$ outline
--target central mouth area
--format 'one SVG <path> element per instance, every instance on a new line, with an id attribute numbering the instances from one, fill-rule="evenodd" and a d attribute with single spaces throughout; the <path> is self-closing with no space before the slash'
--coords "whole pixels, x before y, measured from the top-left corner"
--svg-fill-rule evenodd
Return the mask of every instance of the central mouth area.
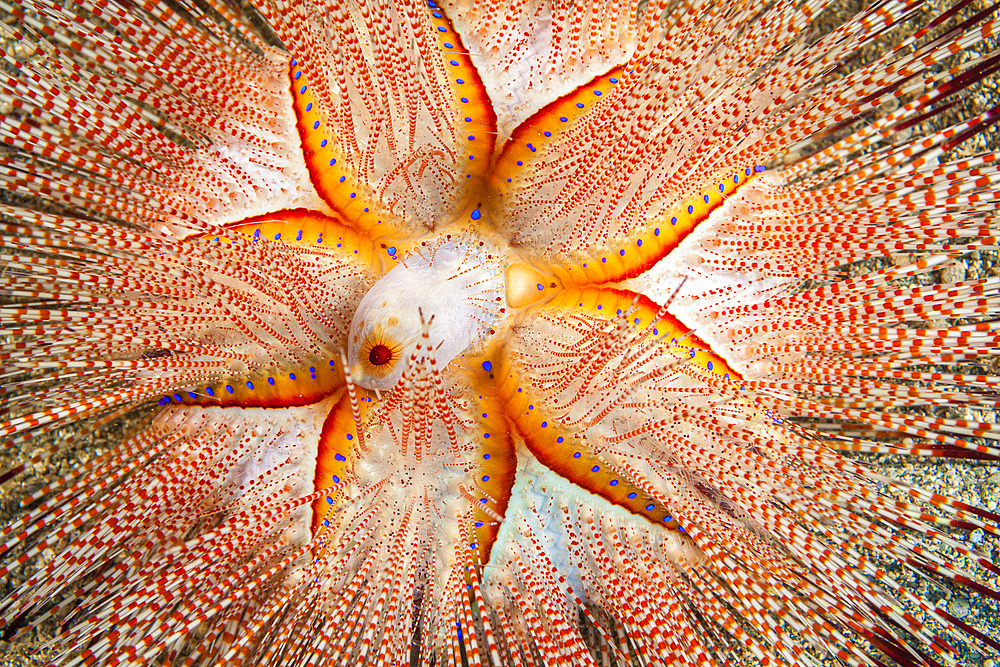
<path id="1" fill-rule="evenodd" d="M 374 390 L 389 390 L 398 382 L 410 364 L 431 361 L 441 369 L 462 352 L 481 350 L 507 311 L 505 265 L 499 250 L 476 236 L 449 234 L 419 245 L 379 280 L 363 297 L 354 314 L 348 337 L 348 365 L 353 381 L 359 386 Z"/>

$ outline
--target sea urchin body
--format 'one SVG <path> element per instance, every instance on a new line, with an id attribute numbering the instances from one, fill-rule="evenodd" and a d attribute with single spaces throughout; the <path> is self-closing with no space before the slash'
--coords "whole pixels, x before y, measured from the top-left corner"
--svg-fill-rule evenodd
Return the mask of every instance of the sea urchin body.
<path id="1" fill-rule="evenodd" d="M 2 284 L 3 434 L 13 448 L 61 429 L 94 430 L 128 413 L 138 425 L 117 447 L 30 494 L 0 543 L 4 576 L 51 549 L 52 555 L 0 604 L 7 637 L 55 619 L 59 664 L 436 665 L 724 665 L 736 655 L 759 664 L 939 665 L 956 661 L 953 635 L 997 651 L 998 641 L 897 584 L 882 564 L 902 564 L 932 581 L 999 597 L 977 577 L 1000 569 L 956 533 L 1000 528 L 996 514 L 879 475 L 854 453 L 995 460 L 1000 454 L 991 422 L 1000 380 L 987 369 L 997 348 L 1000 277 L 960 278 L 948 270 L 973 252 L 995 250 L 998 171 L 994 152 L 958 157 L 955 149 L 993 124 L 995 109 L 944 123 L 942 113 L 996 72 L 992 13 L 958 6 L 928 18 L 923 2 L 883 1 L 823 32 L 826 2 L 561 3 L 478 0 L 302 3 L 106 2 L 1 4 L 14 42 L 4 57 Z M 45 459 L 41 454 L 4 474 L 7 482 Z"/>

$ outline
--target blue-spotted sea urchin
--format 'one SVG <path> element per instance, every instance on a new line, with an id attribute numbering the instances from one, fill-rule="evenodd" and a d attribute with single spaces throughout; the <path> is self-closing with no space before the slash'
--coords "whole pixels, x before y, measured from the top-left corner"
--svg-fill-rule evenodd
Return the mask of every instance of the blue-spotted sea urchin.
<path id="1" fill-rule="evenodd" d="M 94 431 L 129 413 L 135 426 L 119 445 L 24 498 L 24 514 L 2 532 L 2 576 L 50 554 L 0 605 L 0 626 L 8 639 L 54 620 L 58 664 L 435 665 L 725 665 L 738 657 L 750 664 L 945 665 L 957 660 L 957 639 L 994 652 L 998 641 L 897 583 L 884 564 L 996 599 L 982 577 L 1000 569 L 960 538 L 965 530 L 997 534 L 998 515 L 880 475 L 855 453 L 996 460 L 994 425 L 999 277 L 964 277 L 951 270 L 973 252 L 996 250 L 997 154 L 958 154 L 996 119 L 995 108 L 944 122 L 945 113 L 997 70 L 992 12 L 963 2 L 934 16 L 921 1 L 882 0 L 827 30 L 828 2 L 500 2 L 485 0 L 236 4 L 225 0 L 0 3 L 9 44 L 2 64 L 2 377 L 8 447 L 47 441 L 59 430 Z M 8 484 L 45 460 L 44 451 L 4 474 Z"/>

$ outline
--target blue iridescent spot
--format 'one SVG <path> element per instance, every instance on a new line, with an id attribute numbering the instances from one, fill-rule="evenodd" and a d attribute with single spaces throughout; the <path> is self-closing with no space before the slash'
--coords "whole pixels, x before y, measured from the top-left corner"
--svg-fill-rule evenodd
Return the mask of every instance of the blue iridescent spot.
<path id="1" fill-rule="evenodd" d="M 303 85 L 300 90 L 300 94 L 304 94 L 306 92 L 307 88 L 307 86 Z"/>
<path id="2" fill-rule="evenodd" d="M 289 379 L 294 380 L 296 379 L 296 377 L 295 373 L 291 372 L 288 374 L 289 378 Z"/>
<path id="3" fill-rule="evenodd" d="M 346 461 L 346 457 L 339 453 L 335 453 L 335 459 L 338 461 L 342 461 L 340 462 Z"/>
<path id="4" fill-rule="evenodd" d="M 442 18 L 442 14 L 439 12 L 433 12 L 432 16 L 433 15 L 436 18 Z"/>
<path id="5" fill-rule="evenodd" d="M 476 521 L 475 524 L 476 527 L 481 527 L 485 524 L 481 521 Z"/>
<path id="6" fill-rule="evenodd" d="M 711 361 L 710 360 L 707 364 L 707 368 L 711 371 L 714 370 L 714 363 Z"/>
<path id="7" fill-rule="evenodd" d="M 638 495 L 634 492 L 630 492 L 627 496 L 627 498 L 632 499 L 633 499 Z"/>
<path id="8" fill-rule="evenodd" d="M 659 236 L 660 232 L 660 230 L 659 228 L 655 228 L 654 231 L 654 236 Z"/>
<path id="9" fill-rule="evenodd" d="M 483 457 L 486 461 L 487 460 L 491 458 L 491 455 L 487 453 L 488 454 L 484 454 Z"/>
<path id="10" fill-rule="evenodd" d="M 225 390 L 230 394 L 234 393 L 234 388 L 230 385 L 226 385 Z"/>
<path id="11" fill-rule="evenodd" d="M 671 220 L 671 224 L 674 225 L 676 225 L 678 220 L 676 216 L 673 216 Z"/>
<path id="12" fill-rule="evenodd" d="M 247 388 L 253 390 L 254 388 L 254 386 L 252 382 L 251 381 L 247 381 L 246 384 Z"/>
<path id="13" fill-rule="evenodd" d="M 266 379 L 269 385 L 274 386 L 275 384 L 275 379 L 270 377 Z"/>
<path id="14" fill-rule="evenodd" d="M 458 66 L 459 64 L 459 62 L 455 60 L 451 60 L 450 63 L 453 66 Z"/>
<path id="15" fill-rule="evenodd" d="M 163 405 L 169 404 L 171 401 L 170 397 L 161 397 L 163 398 L 159 399 L 158 404 Z"/>
<path id="16" fill-rule="evenodd" d="M 443 45 L 447 48 L 454 48 L 454 45 L 448 42 L 447 42 Z"/>
<path id="17" fill-rule="evenodd" d="M 648 504 L 645 508 L 646 511 L 650 511 L 654 509 L 655 507 L 656 506 L 652 504 Z"/>
<path id="18" fill-rule="evenodd" d="M 553 136 L 551 135 L 553 134 L 549 131 L 545 131 L 544 134 L 544 136 L 549 137 Z"/>
<path id="19" fill-rule="evenodd" d="M 476 208 L 470 215 L 471 219 L 475 220 L 479 220 L 481 217 L 481 213 L 480 209 Z"/>
<path id="20" fill-rule="evenodd" d="M 607 259 L 606 258 L 602 258 L 602 263 L 606 263 L 607 261 Z"/>
<path id="21" fill-rule="evenodd" d="M 663 522 L 668 522 L 672 521 L 672 516 L 668 515 L 667 515 L 663 517 Z"/>
<path id="22" fill-rule="evenodd" d="M 463 120 L 465 120 L 465 122 L 472 122 L 472 118 L 471 117 L 467 117 Z"/>
<path id="23" fill-rule="evenodd" d="M 738 184 L 739 182 L 739 178 L 738 174 L 733 176 L 734 183 Z"/>
<path id="24" fill-rule="evenodd" d="M 318 129 L 319 125 L 320 125 L 319 121 L 315 121 L 313 125 L 313 129 Z"/>
<path id="25" fill-rule="evenodd" d="M 536 152 L 538 150 L 530 143 L 528 143 L 527 146 L 532 152 Z"/>
<path id="26" fill-rule="evenodd" d="M 559 437 L 557 437 L 557 443 L 562 443 L 564 440 L 565 439 L 561 436 Z"/>
<path id="27" fill-rule="evenodd" d="M 465 83 L 464 79 L 458 78 L 460 79 L 456 79 L 456 83 L 461 85 Z"/>
<path id="28" fill-rule="evenodd" d="M 439 32 L 446 33 L 447 31 L 448 30 L 444 27 L 440 26 L 437 28 Z"/>
<path id="29" fill-rule="evenodd" d="M 214 389 L 210 387 L 207 387 L 205 391 L 210 396 L 214 396 L 215 394 Z"/>
<path id="30" fill-rule="evenodd" d="M 618 480 L 611 480 L 609 484 L 613 487 L 618 485 Z"/>
<path id="31" fill-rule="evenodd" d="M 710 196 L 706 194 L 703 198 L 705 203 L 707 204 L 710 203 Z"/>
<path id="32" fill-rule="evenodd" d="M 579 108 L 583 109 L 586 106 L 581 102 L 579 102 L 575 105 Z"/>
<path id="33" fill-rule="evenodd" d="M 726 191 L 725 190 L 725 185 L 724 183 L 720 183 L 719 187 L 719 191 L 722 192 Z"/>
<path id="34" fill-rule="evenodd" d="M 613 84 L 617 84 L 618 83 L 618 79 L 614 77 L 609 78 L 609 82 Z"/>
<path id="35" fill-rule="evenodd" d="M 482 363 L 482 368 L 487 372 L 491 372 L 492 370 L 492 365 L 491 361 L 487 360 Z"/>
<path id="36" fill-rule="evenodd" d="M 350 195 L 350 198 L 356 198 L 356 193 L 352 192 Z"/>
<path id="37" fill-rule="evenodd" d="M 292 68 L 293 67 L 297 66 L 297 61 L 296 59 L 292 59 L 291 64 Z"/>
<path id="38" fill-rule="evenodd" d="M 303 237 L 303 230 L 298 230 L 296 238 L 296 241 L 301 241 Z"/>
<path id="39" fill-rule="evenodd" d="M 189 397 L 193 399 L 197 397 L 197 396 L 194 392 L 190 392 L 189 390 L 188 395 Z"/>
<path id="40" fill-rule="evenodd" d="M 576 452 L 573 454 L 573 458 L 579 458 L 581 457 L 581 453 L 580 452 Z"/>
<path id="41" fill-rule="evenodd" d="M 688 209 L 688 213 L 693 215 L 694 209 L 693 205 L 689 205 Z"/>
<path id="42" fill-rule="evenodd" d="M 763 173 L 761 172 L 765 171 L 765 167 L 761 165 L 755 165 L 754 167 L 754 171 L 758 173 Z"/>
<path id="43" fill-rule="evenodd" d="M 748 167 L 745 171 L 746 176 L 750 176 L 752 172 L 753 171 L 749 168 Z"/>
<path id="44" fill-rule="evenodd" d="M 341 183 L 345 182 L 346 178 L 346 176 L 341 176 L 339 180 Z"/>
<path id="45" fill-rule="evenodd" d="M 591 468 L 591 471 L 596 473 L 597 472 L 600 470 L 600 466 L 596 465 Z"/>
<path id="46" fill-rule="evenodd" d="M 281 234 L 280 232 L 279 232 L 274 235 L 274 240 L 280 240 Z"/>
<path id="47" fill-rule="evenodd" d="M 596 96 L 600 96 L 602 93 L 603 92 L 599 90 L 595 90 L 593 91 L 595 95 Z"/>
<path id="48" fill-rule="evenodd" d="M 328 143 L 328 141 L 327 139 L 323 139 L 320 144 L 321 147 L 326 147 Z"/>
<path id="49" fill-rule="evenodd" d="M 332 480 L 335 484 L 340 482 L 341 481 L 339 477 L 335 475 L 332 475 Z"/>
<path id="50" fill-rule="evenodd" d="M 620 256 L 624 256 L 625 254 L 625 250 L 623 249 L 619 251 Z"/>
<path id="51" fill-rule="evenodd" d="M 546 428 L 547 426 L 547 422 L 542 422 L 541 426 L 542 428 Z"/>
<path id="52" fill-rule="evenodd" d="M 523 161 L 519 160 L 517 162 L 518 167 L 519 166 L 523 166 Z"/>
<path id="53" fill-rule="evenodd" d="M 253 236 L 255 239 L 259 239 L 260 235 L 260 230 L 259 228 L 254 230 Z"/>
<path id="54" fill-rule="evenodd" d="M 637 242 L 637 246 L 641 247 L 642 245 L 642 239 L 638 239 Z"/>
<path id="55" fill-rule="evenodd" d="M 347 433 L 346 435 L 346 439 L 350 441 L 354 438 L 353 434 Z"/>
<path id="56" fill-rule="evenodd" d="M 398 250 L 394 247 L 389 247 L 388 249 L 387 247 L 387 252 L 390 256 L 394 256 Z"/>
<path id="57" fill-rule="evenodd" d="M 297 80 L 301 77 L 302 73 L 301 71 L 297 71 L 294 75 L 294 79 Z"/>
<path id="58" fill-rule="evenodd" d="M 696 356 L 696 352 L 695 350 L 691 350 L 689 353 L 690 358 L 695 358 Z"/>
<path id="59" fill-rule="evenodd" d="M 561 116 L 560 119 L 561 122 L 568 122 L 568 118 L 563 116 Z"/>
<path id="60" fill-rule="evenodd" d="M 333 498 L 327 495 L 326 500 L 329 505 L 333 505 Z"/>
<path id="61" fill-rule="evenodd" d="M 490 433 L 484 433 L 484 439 L 488 439 L 492 436 L 491 435 Z"/>
<path id="62" fill-rule="evenodd" d="M 469 102 L 468 98 L 464 97 L 463 97 L 459 99 L 461 100 L 460 101 L 464 103 L 468 103 Z"/>
<path id="63" fill-rule="evenodd" d="M 307 103 L 306 110 L 308 112 L 312 110 L 313 103 L 312 105 L 311 101 L 310 103 Z"/>
<path id="64" fill-rule="evenodd" d="M 488 475 L 484 475 L 482 478 L 482 481 L 486 482 L 487 481 L 490 479 Z"/>

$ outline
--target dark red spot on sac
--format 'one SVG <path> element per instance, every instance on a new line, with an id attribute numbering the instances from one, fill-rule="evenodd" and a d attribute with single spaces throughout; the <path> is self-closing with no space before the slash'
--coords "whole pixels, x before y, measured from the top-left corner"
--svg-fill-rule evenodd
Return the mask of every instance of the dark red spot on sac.
<path id="1" fill-rule="evenodd" d="M 390 348 L 383 344 L 379 344 L 372 347 L 368 356 L 371 364 L 377 366 L 381 366 L 391 361 L 392 359 L 392 352 Z"/>

